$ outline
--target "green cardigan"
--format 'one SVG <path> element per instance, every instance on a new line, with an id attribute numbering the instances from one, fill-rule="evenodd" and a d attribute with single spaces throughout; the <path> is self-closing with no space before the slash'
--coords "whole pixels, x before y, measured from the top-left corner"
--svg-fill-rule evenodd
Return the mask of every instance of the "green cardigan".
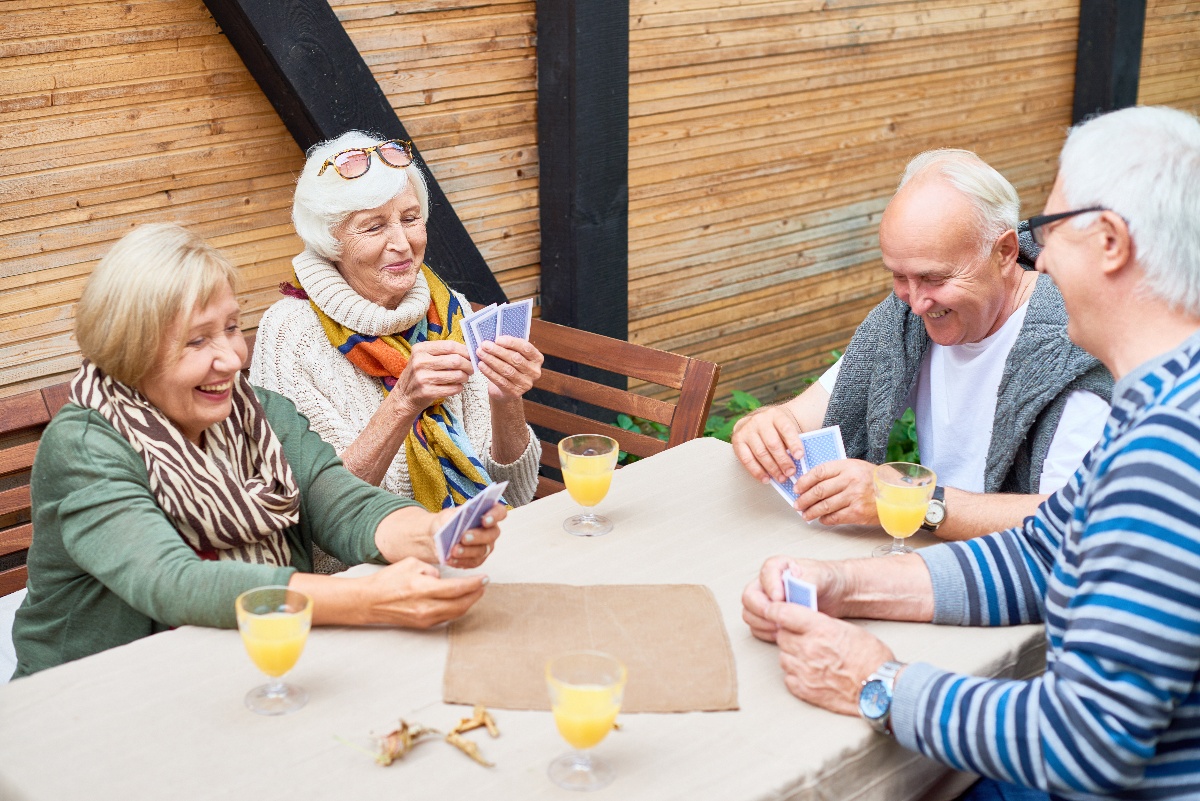
<path id="1" fill-rule="evenodd" d="M 96 411 L 68 404 L 54 417 L 41 439 L 31 477 L 34 538 L 28 553 L 28 595 L 14 617 L 13 638 L 18 662 L 15 678 L 127 643 L 171 627 L 189 625 L 235 628 L 234 600 L 243 591 L 263 585 L 285 585 L 296 570 L 310 572 L 312 542 L 347 564 L 383 561 L 373 541 L 378 524 L 393 511 L 416 503 L 369 485 L 348 473 L 331 447 L 313 432 L 288 398 L 256 388 L 270 425 L 280 440 L 301 492 L 300 523 L 285 530 L 291 552 L 291 567 L 277 567 L 239 562 L 202 560 L 183 541 L 152 495 L 144 462 L 127 441 Z"/>

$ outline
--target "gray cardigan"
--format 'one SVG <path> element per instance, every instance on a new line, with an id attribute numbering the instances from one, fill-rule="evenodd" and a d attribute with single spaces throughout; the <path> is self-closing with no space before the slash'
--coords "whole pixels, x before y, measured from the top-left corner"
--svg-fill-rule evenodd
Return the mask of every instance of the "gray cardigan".
<path id="1" fill-rule="evenodd" d="M 1077 389 L 1090 391 L 1110 402 L 1113 381 L 1111 375 L 1096 359 L 1069 341 L 1066 331 L 1067 317 L 1061 296 L 1049 277 L 1040 275 L 1031 296 L 1022 328 L 1007 358 L 997 394 L 995 415 L 984 479 L 984 491 L 1037 494 L 1044 461 L 1069 395 Z M 874 308 L 857 330 L 845 352 L 827 410 L 824 425 L 840 425 L 848 457 L 880 463 L 886 459 L 887 441 L 894 421 L 903 414 L 930 342 L 921 318 L 893 294 Z"/>

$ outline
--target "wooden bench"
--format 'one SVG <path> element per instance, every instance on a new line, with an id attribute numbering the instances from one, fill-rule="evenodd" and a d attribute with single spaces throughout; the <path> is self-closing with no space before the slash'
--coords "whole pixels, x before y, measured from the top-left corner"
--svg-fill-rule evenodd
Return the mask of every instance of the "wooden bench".
<path id="1" fill-rule="evenodd" d="M 664 401 L 546 369 L 535 386 L 544 393 L 653 421 L 670 428 L 669 440 L 665 441 L 559 408 L 561 404 L 525 401 L 526 416 L 542 437 L 542 467 L 552 474 L 559 468 L 556 440 L 564 435 L 583 433 L 605 434 L 617 440 L 623 450 L 644 458 L 702 434 L 719 375 L 719 367 L 715 364 L 541 321 L 533 320 L 530 339 L 546 356 L 606 370 L 680 391 L 677 403 Z M 0 597 L 23 588 L 27 579 L 26 554 L 32 540 L 29 477 L 41 432 L 68 399 L 68 383 L 0 399 Z M 560 490 L 564 487 L 553 475 L 540 475 L 537 498 Z M 251 354 L 255 337 L 247 337 Z"/>

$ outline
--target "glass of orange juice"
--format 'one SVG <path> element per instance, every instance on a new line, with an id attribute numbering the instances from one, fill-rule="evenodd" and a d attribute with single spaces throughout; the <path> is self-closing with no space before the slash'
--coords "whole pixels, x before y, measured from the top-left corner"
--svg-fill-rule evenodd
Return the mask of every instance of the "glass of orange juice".
<path id="1" fill-rule="evenodd" d="M 282 678 L 296 663 L 304 647 L 312 620 L 312 601 L 309 596 L 283 586 L 270 586 L 249 590 L 236 599 L 237 620 L 244 646 L 256 666 L 269 677 L 268 683 L 253 689 L 245 696 L 245 705 L 255 712 L 266 715 L 283 715 L 299 710 L 307 701 L 307 692 L 301 688 L 283 682 Z"/>
<path id="2" fill-rule="evenodd" d="M 595 790 L 607 786 L 616 775 L 610 765 L 592 756 L 588 750 L 599 744 L 612 729 L 621 706 L 627 675 L 626 667 L 612 655 L 596 651 L 577 651 L 563 654 L 550 660 L 545 669 L 554 719 L 560 734 L 574 750 L 559 757 L 550 764 L 547 775 L 558 785 L 566 789 Z"/>
<path id="3" fill-rule="evenodd" d="M 890 544 L 880 546 L 873 551 L 873 556 L 888 556 L 912 553 L 913 549 L 904 544 L 904 540 L 916 532 L 924 520 L 936 483 L 936 475 L 933 470 L 918 464 L 901 462 L 893 462 L 880 465 L 874 469 L 874 486 L 877 510 L 881 525 L 894 538 Z"/>
<path id="4" fill-rule="evenodd" d="M 586 507 L 592 507 L 598 504 L 608 492 L 619 453 L 618 441 L 606 436 L 585 434 L 565 437 L 559 443 L 560 467 L 568 492 L 576 502 Z M 609 518 L 590 512 L 567 518 L 563 526 L 567 532 L 580 536 L 598 536 L 611 532 L 613 525 Z"/>

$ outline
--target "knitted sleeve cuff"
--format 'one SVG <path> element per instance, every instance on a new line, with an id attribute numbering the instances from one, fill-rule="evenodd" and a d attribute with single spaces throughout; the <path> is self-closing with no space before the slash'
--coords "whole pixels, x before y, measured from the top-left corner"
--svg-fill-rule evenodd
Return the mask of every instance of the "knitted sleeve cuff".
<path id="1" fill-rule="evenodd" d="M 917 552 L 924 561 L 930 573 L 932 584 L 934 604 L 933 623 L 947 625 L 970 625 L 967 584 L 968 578 L 960 552 L 960 543 L 944 543 L 921 549 Z"/>
<path id="2" fill-rule="evenodd" d="M 536 493 L 539 462 L 541 454 L 541 444 L 530 427 L 526 424 L 529 440 L 525 449 L 515 461 L 506 465 L 498 464 L 490 456 L 491 446 L 490 441 L 484 450 L 482 462 L 490 477 L 495 481 L 509 480 L 509 486 L 505 494 L 508 501 L 514 506 L 520 506 L 529 503 Z"/>

